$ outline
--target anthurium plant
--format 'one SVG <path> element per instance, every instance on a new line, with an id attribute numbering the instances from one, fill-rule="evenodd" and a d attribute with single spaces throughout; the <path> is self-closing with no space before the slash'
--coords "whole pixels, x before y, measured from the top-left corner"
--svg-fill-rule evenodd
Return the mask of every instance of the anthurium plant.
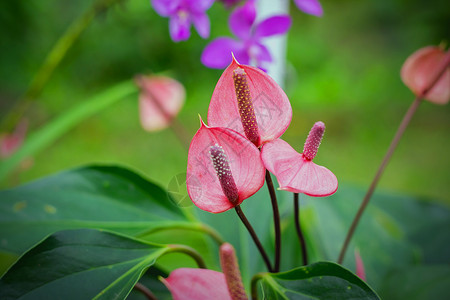
<path id="1" fill-rule="evenodd" d="M 11 133 L 2 135 L 0 177 L 4 176 L 19 163 L 71 128 L 79 121 L 125 96 L 138 93 L 139 117 L 143 129 L 150 133 L 170 127 L 186 148 L 186 173 L 175 179 L 185 185 L 187 196 L 182 198 L 179 190 L 167 190 L 127 167 L 94 165 L 65 171 L 22 185 L 0 191 L 0 299 L 219 299 L 446 299 L 450 278 L 448 247 L 450 240 L 447 234 L 432 236 L 428 232 L 448 228 L 450 216 L 448 208 L 401 195 L 373 194 L 378 181 L 417 108 L 423 100 L 444 106 L 450 99 L 450 52 L 441 47 L 430 46 L 419 50 L 407 59 L 401 71 L 401 78 L 416 96 L 400 125 L 367 192 L 341 184 L 338 177 L 328 168 L 326 158 L 317 161 L 316 156 L 325 135 L 326 124 L 318 119 L 304 134 L 303 150 L 292 146 L 281 137 L 289 129 L 294 111 L 284 90 L 268 73 L 265 67 L 274 60 L 263 42 L 267 37 L 286 33 L 292 23 L 289 15 L 276 15 L 257 22 L 255 1 L 222 1 L 227 9 L 235 8 L 229 20 L 231 31 L 238 39 L 219 37 L 206 46 L 200 59 L 206 67 L 224 68 L 211 95 L 206 117 L 199 115 L 199 129 L 191 136 L 176 118 L 186 99 L 186 91 L 181 83 L 169 76 L 158 74 L 140 75 L 105 92 L 51 122 L 27 139 L 27 122 L 22 119 Z M 169 35 L 175 43 L 189 39 L 192 25 L 202 38 L 209 38 L 211 23 L 206 12 L 215 1 L 153 0 L 152 6 L 158 14 L 169 19 Z M 295 0 L 295 5 L 308 14 L 322 16 L 322 8 L 318 0 Z M 100 1 L 104 10 L 116 1 Z"/>

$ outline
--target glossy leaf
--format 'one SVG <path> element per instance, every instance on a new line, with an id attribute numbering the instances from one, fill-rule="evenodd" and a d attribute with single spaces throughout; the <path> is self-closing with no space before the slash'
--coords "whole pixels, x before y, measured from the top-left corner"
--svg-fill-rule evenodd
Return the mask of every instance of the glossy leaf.
<path id="1" fill-rule="evenodd" d="M 59 173 L 9 190 L 0 191 L 0 235 L 2 239 L 0 249 L 12 253 L 21 254 L 47 235 L 57 231 L 66 229 L 89 228 L 107 229 L 130 235 L 136 235 L 153 228 L 170 225 L 174 222 L 188 223 L 179 208 L 173 204 L 164 190 L 133 172 L 119 167 L 92 166 Z"/>
<path id="2" fill-rule="evenodd" d="M 98 230 L 83 229 L 63 231 L 53 234 L 28 252 L 0 279 L 0 299 L 124 299 L 129 293 L 145 269 L 152 265 L 158 257 L 168 251 L 170 247 L 143 242 L 123 236 Z"/>
<path id="3" fill-rule="evenodd" d="M 319 262 L 307 266 L 298 268 L 285 272 L 273 274 L 267 273 L 260 275 L 260 285 L 265 299 L 344 299 L 379 299 L 375 292 L 366 284 L 354 274 L 346 269 L 334 263 L 326 262 Z"/>

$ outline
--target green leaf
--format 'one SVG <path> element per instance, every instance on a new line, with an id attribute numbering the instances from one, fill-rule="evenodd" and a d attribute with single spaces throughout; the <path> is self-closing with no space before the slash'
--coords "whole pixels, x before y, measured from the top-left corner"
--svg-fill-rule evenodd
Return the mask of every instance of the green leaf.
<path id="1" fill-rule="evenodd" d="M 400 269 L 390 272 L 385 278 L 379 290 L 379 294 L 383 299 L 398 300 L 406 299 L 411 300 L 445 299 L 447 299 L 449 294 L 450 280 L 450 266 L 446 265 L 424 265 Z"/>
<path id="2" fill-rule="evenodd" d="M 126 81 L 115 86 L 84 101 L 80 104 L 68 110 L 54 120 L 50 122 L 42 128 L 33 133 L 26 140 L 23 146 L 18 149 L 13 155 L 1 163 L 0 168 L 0 180 L 4 179 L 7 174 L 25 158 L 33 155 L 42 150 L 82 121 L 100 111 L 107 108 L 114 103 L 132 94 L 137 92 L 137 86 L 131 81 Z"/>
<path id="3" fill-rule="evenodd" d="M 136 235 L 149 230 L 185 224 L 189 224 L 182 212 L 177 206 L 173 204 L 164 190 L 133 172 L 119 167 L 93 166 L 63 172 L 10 190 L 0 191 L 0 235 L 2 239 L 0 249 L 17 254 L 21 254 L 46 236 L 54 232 L 66 229 L 88 228 L 105 229 L 129 235 Z"/>
<path id="4" fill-rule="evenodd" d="M 263 295 L 263 299 L 357 299 L 379 299 L 375 292 L 363 281 L 349 271 L 334 263 L 326 262 L 320 262 L 294 269 L 286 272 L 273 274 L 269 273 L 258 274 L 256 278 L 260 279 L 261 294 Z"/>
<path id="5" fill-rule="evenodd" d="M 0 279 L 0 299 L 124 299 L 139 279 L 144 270 L 153 265 L 156 259 L 171 249 L 168 247 L 144 242 L 101 230 L 83 229 L 63 231 L 53 234 L 28 252 Z"/>
<path id="6" fill-rule="evenodd" d="M 386 276 L 393 270 L 423 263 L 450 263 L 449 253 L 442 248 L 450 243 L 450 229 L 449 225 L 450 213 L 449 209 L 439 204 L 427 202 L 408 196 L 383 193 L 375 193 L 361 220 L 346 254 L 344 266 L 355 271 L 354 249 L 358 248 L 364 263 L 368 283 L 377 291 Z M 336 260 L 348 229 L 366 191 L 346 186 L 341 186 L 334 196 L 323 198 L 302 198 L 303 211 L 311 210 L 312 214 L 303 219 L 304 228 L 311 236 L 317 248 L 322 249 L 322 253 L 314 259 L 327 260 Z M 432 234 L 438 230 L 441 234 Z"/>

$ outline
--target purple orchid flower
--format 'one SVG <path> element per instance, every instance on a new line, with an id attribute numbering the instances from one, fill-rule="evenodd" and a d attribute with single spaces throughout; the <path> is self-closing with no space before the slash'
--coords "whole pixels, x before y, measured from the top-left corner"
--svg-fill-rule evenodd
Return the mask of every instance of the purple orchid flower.
<path id="1" fill-rule="evenodd" d="M 290 27 L 291 23 L 291 18 L 287 15 L 277 15 L 263 20 L 255 25 L 256 11 L 254 0 L 249 0 L 243 5 L 234 10 L 229 19 L 229 26 L 232 32 L 239 40 L 226 37 L 220 37 L 212 41 L 204 50 L 201 57 L 202 64 L 210 68 L 223 68 L 230 64 L 232 58 L 231 53 L 233 52 L 234 56 L 240 63 L 248 65 L 250 63 L 258 67 L 263 68 L 265 63 L 270 63 L 272 60 L 272 56 L 266 47 L 262 44 L 262 40 L 267 37 L 286 33 Z"/>
<path id="2" fill-rule="evenodd" d="M 169 29 L 172 40 L 176 42 L 189 39 L 190 35 L 190 27 L 192 23 L 202 38 L 208 38 L 210 33 L 210 20 L 205 12 L 210 8 L 214 1 L 215 0 L 152 0 L 151 2 L 153 7 L 158 14 L 164 17 L 169 17 Z"/>
<path id="3" fill-rule="evenodd" d="M 323 11 L 320 2 L 317 0 L 294 0 L 295 3 L 298 8 L 302 11 L 308 14 L 314 15 L 315 16 L 319 16 L 319 17 L 323 15 Z"/>

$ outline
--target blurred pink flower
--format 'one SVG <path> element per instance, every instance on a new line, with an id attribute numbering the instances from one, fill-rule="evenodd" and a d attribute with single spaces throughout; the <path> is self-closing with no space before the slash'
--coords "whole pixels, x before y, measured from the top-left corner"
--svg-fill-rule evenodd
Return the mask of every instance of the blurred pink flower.
<path id="1" fill-rule="evenodd" d="M 210 22 L 206 12 L 210 8 L 214 1 L 215 0 L 152 0 L 151 2 L 153 7 L 158 14 L 164 17 L 169 17 L 169 29 L 172 40 L 176 42 L 189 39 L 190 35 L 190 29 L 192 23 L 202 38 L 208 38 L 210 33 Z"/>
<path id="2" fill-rule="evenodd" d="M 171 78 L 163 76 L 137 76 L 136 81 L 137 85 L 140 87 L 141 91 L 139 98 L 139 107 L 141 124 L 144 129 L 151 132 L 163 129 L 169 126 L 171 121 L 180 111 L 185 101 L 185 90 L 182 84 Z"/>
<path id="3" fill-rule="evenodd" d="M 4 159 L 12 155 L 23 143 L 27 132 L 28 124 L 27 120 L 22 120 L 24 121 L 19 122 L 13 133 L 5 133 L 0 136 L 0 158 Z"/>
<path id="4" fill-rule="evenodd" d="M 264 164 L 267 169 L 276 176 L 279 183 L 280 189 L 296 193 L 302 193 L 311 196 L 318 197 L 327 196 L 335 193 L 338 187 L 338 182 L 336 177 L 331 171 L 324 167 L 317 165 L 312 161 L 316 154 L 322 138 L 325 128 L 324 122 L 316 122 L 312 128 L 305 143 L 303 153 L 298 153 L 286 142 L 280 139 L 264 144 L 261 151 L 261 156 Z"/>
<path id="5" fill-rule="evenodd" d="M 170 273 L 169 277 L 161 280 L 167 287 L 175 300 L 207 300 L 211 299 L 220 300 L 244 300 L 248 299 L 245 293 L 234 249 L 230 243 L 224 243 L 220 248 L 220 256 L 223 273 L 211 270 L 205 269 L 183 268 L 177 269 Z"/>
<path id="6" fill-rule="evenodd" d="M 445 104 L 449 102 L 450 96 L 450 68 L 448 67 L 450 63 L 450 52 L 445 53 L 441 48 L 433 46 L 429 46 L 420 49 L 413 53 L 404 63 L 401 70 L 401 77 L 404 84 L 410 88 L 416 96 L 424 97 L 426 99 L 436 104 Z M 444 72 L 431 90 L 427 91 L 427 90 L 432 82 L 438 75 L 439 70 L 446 65 L 447 66 Z"/>
<path id="7" fill-rule="evenodd" d="M 323 11 L 320 2 L 317 0 L 294 0 L 295 3 L 298 8 L 302 11 L 308 14 L 314 15 L 319 17 L 323 15 Z"/>
<path id="8" fill-rule="evenodd" d="M 254 25 L 256 17 L 255 0 L 248 0 L 244 5 L 239 7 L 230 15 L 229 22 L 229 26 L 232 32 L 239 40 L 226 37 L 220 37 L 212 41 L 204 50 L 200 59 L 204 65 L 211 68 L 225 68 L 230 62 L 232 52 L 239 61 L 244 64 L 253 64 L 260 68 L 264 68 L 264 64 L 272 61 L 272 57 L 267 48 L 263 45 L 262 40 L 267 37 L 286 33 L 289 29 L 292 21 L 288 15 L 279 15 L 268 18 Z"/>
<path id="9" fill-rule="evenodd" d="M 281 136 L 289 126 L 292 116 L 292 109 L 289 100 L 284 92 L 278 84 L 268 75 L 257 68 L 239 64 L 234 58 L 232 63 L 228 66 L 221 76 L 214 90 L 211 100 L 208 112 L 208 123 L 212 126 L 225 127 L 230 128 L 244 135 L 258 147 L 264 143 L 275 139 Z"/>
<path id="10" fill-rule="evenodd" d="M 215 213 L 223 212 L 240 204 L 259 190 L 264 182 L 265 170 L 261 160 L 259 150 L 247 139 L 233 130 L 219 127 L 208 127 L 201 120 L 201 126 L 193 138 L 189 149 L 187 169 L 187 190 L 190 198 L 196 206 L 203 210 Z"/>
<path id="11" fill-rule="evenodd" d="M 364 265 L 362 259 L 358 250 L 356 248 L 354 254 L 355 255 L 356 269 L 356 275 L 362 279 L 362 280 L 366 281 L 366 277 Z"/>

